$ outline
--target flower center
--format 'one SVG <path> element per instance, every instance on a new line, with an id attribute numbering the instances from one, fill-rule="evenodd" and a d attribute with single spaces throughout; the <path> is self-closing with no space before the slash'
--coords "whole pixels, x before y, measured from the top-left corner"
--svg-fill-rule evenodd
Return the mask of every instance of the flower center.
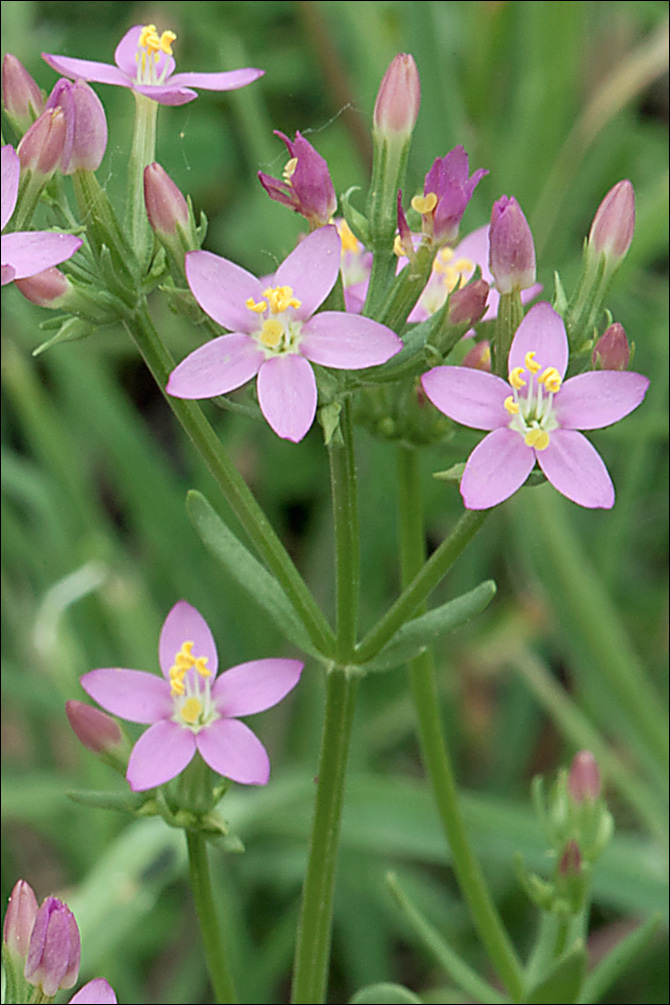
<path id="1" fill-rule="evenodd" d="M 147 25 L 142 28 L 138 41 L 136 56 L 137 70 L 136 83 L 143 85 L 155 85 L 163 83 L 168 71 L 169 66 L 168 61 L 165 57 L 172 55 L 172 43 L 178 38 L 174 32 L 166 30 L 159 37 L 155 25 Z"/>
<path id="2" fill-rule="evenodd" d="M 559 426 L 553 407 L 554 396 L 560 389 L 562 381 L 559 371 L 551 366 L 544 369 L 535 359 L 535 352 L 527 352 L 524 359 L 525 367 L 516 367 L 510 372 L 508 381 L 512 388 L 513 393 L 505 399 L 504 406 L 512 418 L 507 427 L 522 435 L 527 446 L 540 451 L 545 450 L 549 445 L 551 432 Z"/>
<path id="3" fill-rule="evenodd" d="M 245 303 L 246 308 L 259 316 L 260 325 L 254 336 L 269 356 L 298 351 L 301 322 L 296 320 L 293 311 L 301 306 L 301 301 L 294 296 L 292 286 L 274 286 L 264 290 L 262 299 L 256 302 L 252 298 L 248 298 Z"/>
<path id="4" fill-rule="evenodd" d="M 194 642 L 185 640 L 175 656 L 174 663 L 169 672 L 170 684 L 173 701 L 173 721 L 190 729 L 196 733 L 219 717 L 211 697 L 211 672 L 207 667 L 207 657 L 196 657 L 192 653 Z"/>

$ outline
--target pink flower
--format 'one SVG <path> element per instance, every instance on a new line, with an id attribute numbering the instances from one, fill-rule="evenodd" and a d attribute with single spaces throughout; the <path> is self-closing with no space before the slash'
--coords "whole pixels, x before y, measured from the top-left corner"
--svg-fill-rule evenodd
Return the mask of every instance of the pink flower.
<path id="1" fill-rule="evenodd" d="M 68 259 L 81 247 L 82 240 L 70 234 L 34 231 L 36 232 L 17 232 L 3 235 L 1 239 L 1 284 L 5 285 L 13 280 L 32 276 Z M 8 145 L 1 148 L 1 226 L 3 230 L 11 218 L 17 203 L 20 172 L 20 165 L 17 153 Z"/>
<path id="2" fill-rule="evenodd" d="M 265 71 L 248 68 L 228 72 L 208 73 L 174 73 L 175 65 L 171 47 L 176 38 L 174 32 L 166 31 L 159 36 L 154 25 L 137 25 L 128 30 L 117 46 L 114 57 L 116 66 L 100 62 L 43 53 L 42 57 L 50 67 L 67 77 L 126 87 L 146 96 L 160 104 L 176 106 L 192 101 L 198 96 L 193 87 L 216 91 L 226 91 L 240 88 L 258 79 Z"/>
<path id="3" fill-rule="evenodd" d="M 495 202 L 492 208 L 489 236 L 490 251 L 489 266 L 500 294 L 509 294 L 515 289 L 526 290 L 534 286 L 536 275 L 536 263 L 533 237 L 526 219 L 515 197 L 504 196 Z"/>
<path id="4" fill-rule="evenodd" d="M 274 276 L 262 281 L 233 263 L 208 252 L 196 251 L 186 254 L 186 272 L 190 288 L 203 310 L 223 327 L 233 332 L 208 342 L 189 355 L 171 374 L 166 391 L 175 397 L 193 399 L 214 397 L 240 387 L 257 374 L 257 390 L 260 407 L 271 428 L 281 437 L 298 443 L 308 431 L 316 413 L 317 387 L 311 362 L 325 367 L 354 370 L 384 363 L 402 348 L 402 341 L 389 329 L 373 320 L 342 312 L 314 313 L 334 286 L 340 267 L 340 237 L 332 224 L 309 234 L 282 263 Z"/>
<path id="5" fill-rule="evenodd" d="M 116 1005 L 117 1001 L 116 994 L 109 984 L 105 979 L 99 978 L 90 981 L 79 990 L 70 1000 L 69 1005 Z"/>
<path id="6" fill-rule="evenodd" d="M 284 169 L 282 181 L 262 172 L 258 172 L 258 177 L 265 190 L 272 199 L 289 207 L 306 218 L 313 230 L 329 222 L 337 207 L 337 201 L 327 162 L 297 130 L 295 140 L 291 141 L 281 132 L 275 130 L 275 135 L 279 136 L 287 146 L 290 158 Z"/>
<path id="7" fill-rule="evenodd" d="M 563 321 L 547 302 L 533 306 L 517 330 L 509 356 L 509 381 L 472 368 L 437 366 L 421 378 L 428 399 L 444 414 L 463 425 L 491 431 L 470 455 L 460 485 L 466 509 L 486 509 L 501 503 L 521 487 L 536 463 L 558 491 L 579 505 L 590 508 L 612 508 L 615 490 L 603 461 L 590 442 L 576 430 L 603 428 L 623 418 L 641 403 L 650 382 L 640 374 L 616 371 L 587 372 L 563 382 L 568 362 L 568 343 Z"/>
<path id="8" fill-rule="evenodd" d="M 438 243 L 453 243 L 457 236 L 462 217 L 478 183 L 489 172 L 485 169 L 478 169 L 470 178 L 468 155 L 462 146 L 458 145 L 443 158 L 436 158 L 425 179 L 423 196 L 416 196 L 412 201 L 412 207 L 422 215 L 423 232 L 429 235 Z"/>
<path id="9" fill-rule="evenodd" d="M 24 971 L 26 980 L 31 984 L 41 989 L 46 996 L 53 997 L 60 988 L 71 988 L 75 984 L 79 971 L 81 950 L 79 930 L 74 916 L 65 903 L 53 897 L 47 897 L 38 910 L 30 938 L 29 948 Z"/>
<path id="10" fill-rule="evenodd" d="M 159 661 L 164 680 L 154 674 L 128 669 L 108 668 L 93 670 L 80 678 L 84 690 L 106 710 L 129 721 L 151 726 L 135 744 L 128 763 L 127 778 L 133 791 L 142 791 L 164 784 L 185 769 L 197 751 L 215 772 L 242 784 L 267 784 L 270 767 L 267 752 L 252 731 L 236 718 L 262 711 L 276 704 L 297 684 L 303 667 L 300 661 L 285 659 L 263 659 L 235 666 L 215 679 L 218 665 L 217 651 L 210 629 L 198 611 L 184 601 L 179 601 L 170 611 L 163 626 L 159 643 Z"/>
<path id="11" fill-rule="evenodd" d="M 410 54 L 401 53 L 396 55 L 389 66 L 380 85 L 375 104 L 373 119 L 375 132 L 391 136 L 399 134 L 402 138 L 409 138 L 417 122 L 420 104 L 420 81 L 415 61 Z"/>

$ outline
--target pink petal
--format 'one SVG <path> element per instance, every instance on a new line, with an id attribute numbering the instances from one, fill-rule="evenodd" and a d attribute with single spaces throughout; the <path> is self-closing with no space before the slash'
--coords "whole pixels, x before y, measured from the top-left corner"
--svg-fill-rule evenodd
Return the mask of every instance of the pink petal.
<path id="1" fill-rule="evenodd" d="M 431 402 L 448 417 L 464 425 L 479 429 L 491 430 L 507 426 L 511 417 L 504 407 L 503 401 L 511 394 L 511 389 L 507 383 L 497 376 L 467 367 L 437 366 L 424 375 L 421 380 L 424 390 Z"/>
<path id="2" fill-rule="evenodd" d="M 295 317 L 300 320 L 308 319 L 325 299 L 335 284 L 340 269 L 341 241 L 335 226 L 329 225 L 320 228 L 303 239 L 279 267 L 272 282 L 273 286 L 289 285 L 300 302 L 302 307 L 295 309 Z"/>
<path id="3" fill-rule="evenodd" d="M 509 357 L 508 372 L 518 367 L 526 367 L 525 360 L 526 352 L 535 351 L 536 361 L 542 368 L 555 367 L 562 378 L 565 373 L 568 362 L 568 342 L 562 318 L 547 302 L 542 302 L 532 307 L 521 323 L 513 339 Z"/>
<path id="4" fill-rule="evenodd" d="M 197 92 L 183 86 L 174 85 L 171 80 L 162 85 L 133 85 L 132 89 L 141 94 L 160 104 L 173 107 L 180 106 L 195 100 L 198 96 Z"/>
<path id="5" fill-rule="evenodd" d="M 192 655 L 197 658 L 205 656 L 207 660 L 207 667 L 214 676 L 218 668 L 218 657 L 215 643 L 209 626 L 200 613 L 183 599 L 175 604 L 167 616 L 162 629 L 159 642 L 159 660 L 161 669 L 165 677 L 169 679 L 169 672 L 175 661 L 176 656 L 186 641 L 193 641 Z"/>
<path id="6" fill-rule="evenodd" d="M 150 724 L 172 715 L 172 702 L 169 686 L 165 680 L 157 675 L 140 671 L 118 668 L 103 668 L 86 673 L 80 679 L 83 689 L 102 707 L 113 714 L 132 722 Z"/>
<path id="7" fill-rule="evenodd" d="M 130 78 L 131 86 L 137 73 L 136 52 L 140 36 L 145 26 L 140 24 L 129 29 L 117 45 L 114 56 L 115 63 L 125 75 Z M 174 72 L 175 66 L 175 59 L 162 51 L 159 55 L 159 61 L 156 65 L 156 72 L 159 76 L 166 69 L 164 80 Z"/>
<path id="8" fill-rule="evenodd" d="M 359 369 L 384 363 L 402 349 L 403 343 L 395 333 L 385 326 L 366 317 L 342 312 L 322 312 L 313 317 L 303 325 L 301 333 L 300 352 L 314 363 L 338 369 Z"/>
<path id="9" fill-rule="evenodd" d="M 130 755 L 126 776 L 132 790 L 141 791 L 161 785 L 175 777 L 189 764 L 196 750 L 196 737 L 190 729 L 185 728 L 170 720 L 164 720 L 154 724 L 139 738 Z"/>
<path id="10" fill-rule="evenodd" d="M 489 250 L 489 226 L 485 225 L 473 231 L 465 237 L 453 248 L 454 256 L 451 262 L 463 258 L 471 260 L 475 266 L 479 265 L 481 269 L 481 277 L 491 285 L 494 281 L 488 266 Z"/>
<path id="11" fill-rule="evenodd" d="M 316 382 L 310 363 L 302 355 L 284 354 L 267 359 L 260 368 L 257 383 L 257 392 L 261 409 L 270 426 L 278 436 L 296 442 L 303 438 L 311 426 L 316 412 L 317 398 Z"/>
<path id="12" fill-rule="evenodd" d="M 1 210 L 0 214 L 1 230 L 5 228 L 13 213 L 16 205 L 20 176 L 20 162 L 18 156 L 10 144 L 2 147 L 1 153 L 0 170 L 1 185 L 0 190 Z"/>
<path id="13" fill-rule="evenodd" d="M 258 315 L 248 309 L 245 305 L 246 300 L 250 298 L 257 302 L 261 299 L 264 286 L 261 281 L 245 270 L 231 262 L 212 253 L 201 251 L 194 251 L 185 255 L 185 269 L 189 285 L 196 299 L 204 311 L 225 329 L 251 334 L 258 326 Z"/>
<path id="14" fill-rule="evenodd" d="M 234 667 L 221 674 L 217 679 L 211 691 L 219 713 L 227 718 L 248 715 L 262 711 L 275 705 L 298 683 L 304 664 L 296 660 L 282 659 L 264 659 L 245 663 Z"/>
<path id="15" fill-rule="evenodd" d="M 228 91 L 238 89 L 251 83 L 265 74 L 264 70 L 253 68 L 242 68 L 234 71 L 208 73 L 188 72 L 175 74 L 170 79 L 170 84 L 214 91 Z"/>
<path id="16" fill-rule="evenodd" d="M 613 506 L 615 497 L 614 488 L 608 472 L 599 454 L 588 440 L 578 432 L 568 429 L 557 429 L 550 434 L 550 443 L 546 450 L 537 452 L 537 460 L 545 475 L 555 488 L 570 500 L 584 507 L 609 509 Z"/>
<path id="17" fill-rule="evenodd" d="M 13 279 L 23 279 L 39 273 L 72 257 L 82 245 L 82 239 L 69 234 L 52 232 L 36 232 L 19 232 L 3 235 L 1 239 L 1 256 L 3 264 L 10 264 L 15 271 Z"/>
<path id="18" fill-rule="evenodd" d="M 5 264 L 0 265 L 0 285 L 4 286 L 15 279 L 15 270 L 11 265 Z"/>
<path id="19" fill-rule="evenodd" d="M 179 398 L 192 399 L 208 398 L 226 393 L 243 385 L 257 373 L 265 358 L 265 354 L 251 337 L 245 334 L 235 333 L 214 339 L 195 350 L 180 363 L 171 374 L 166 389 L 168 394 Z"/>
<path id="20" fill-rule="evenodd" d="M 130 77 L 117 67 L 112 65 L 96 61 L 92 61 L 52 54 L 42 53 L 42 58 L 52 69 L 66 77 L 73 79 L 79 79 L 131 88 L 134 71 Z"/>
<path id="21" fill-rule="evenodd" d="M 90 981 L 79 990 L 70 1000 L 69 1005 L 117 1005 L 117 998 L 115 993 L 106 980 L 102 979 L 95 979 Z"/>
<path id="22" fill-rule="evenodd" d="M 235 719 L 220 719 L 198 733 L 196 739 L 197 747 L 204 760 L 215 772 L 236 782 L 243 784 L 265 785 L 269 779 L 270 765 L 267 753 L 263 745 L 246 725 Z"/>
<path id="23" fill-rule="evenodd" d="M 555 413 L 561 427 L 572 429 L 591 429 L 602 428 L 620 420 L 636 408 L 644 398 L 650 382 L 644 375 L 626 371 L 595 371 L 581 374 L 566 381 L 555 398 Z"/>
<path id="24" fill-rule="evenodd" d="M 461 492 L 466 508 L 476 510 L 487 509 L 504 501 L 522 486 L 535 464 L 534 451 L 526 446 L 521 435 L 507 428 L 495 430 L 485 437 L 469 457 L 461 482 Z"/>

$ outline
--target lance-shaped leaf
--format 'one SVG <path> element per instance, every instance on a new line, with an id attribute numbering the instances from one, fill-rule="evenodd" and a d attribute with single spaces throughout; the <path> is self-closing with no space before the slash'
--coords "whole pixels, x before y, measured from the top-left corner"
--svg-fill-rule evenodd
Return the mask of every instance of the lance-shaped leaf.
<path id="1" fill-rule="evenodd" d="M 577 1002 L 584 978 L 587 960 L 587 954 L 583 943 L 579 941 L 574 947 L 560 958 L 541 981 L 532 988 L 525 1000 L 530 1005 L 549 1005 L 556 1002 Z"/>

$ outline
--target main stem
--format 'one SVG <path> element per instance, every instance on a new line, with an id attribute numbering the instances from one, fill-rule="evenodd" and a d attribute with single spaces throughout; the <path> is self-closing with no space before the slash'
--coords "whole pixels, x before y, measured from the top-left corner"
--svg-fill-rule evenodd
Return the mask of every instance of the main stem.
<path id="1" fill-rule="evenodd" d="M 522 969 L 489 893 L 483 874 L 469 842 L 461 813 L 453 770 L 443 730 L 433 656 L 429 649 L 409 663 L 410 683 L 418 724 L 423 759 L 430 778 L 435 800 L 451 851 L 454 870 L 462 893 L 468 904 L 474 923 L 494 965 L 512 998 L 519 1002 L 523 993 L 523 978 Z M 403 583 L 409 587 L 425 562 L 425 538 L 418 454 L 414 449 L 400 445 L 397 452 L 399 491 L 399 534 Z"/>
<path id="2" fill-rule="evenodd" d="M 186 831 L 191 884 L 206 957 L 207 966 L 215 996 L 218 1005 L 236 1005 L 238 999 L 229 969 L 214 902 L 205 840 L 200 832 Z"/>

